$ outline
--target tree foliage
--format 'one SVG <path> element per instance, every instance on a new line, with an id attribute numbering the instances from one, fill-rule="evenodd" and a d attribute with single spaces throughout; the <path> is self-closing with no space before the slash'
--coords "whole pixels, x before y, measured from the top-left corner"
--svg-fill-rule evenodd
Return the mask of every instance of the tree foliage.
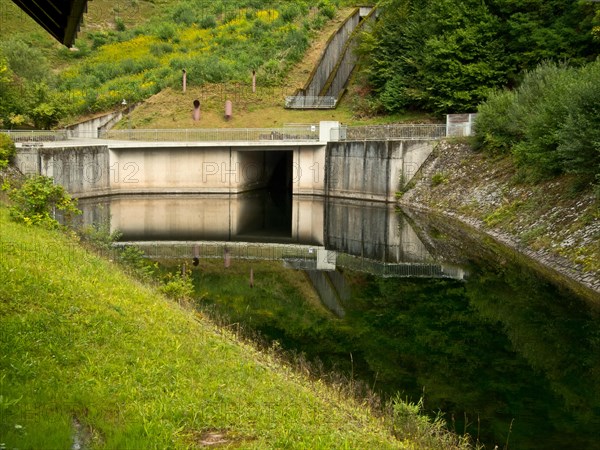
<path id="1" fill-rule="evenodd" d="M 581 65 L 599 53 L 594 41 L 595 5 L 574 0 L 491 0 L 484 2 L 480 0 L 389 0 L 381 4 L 382 15 L 371 33 L 364 35 L 359 50 L 363 60 L 363 71 L 375 97 L 375 108 L 389 113 L 409 109 L 422 109 L 439 113 L 473 111 L 493 90 L 503 86 L 514 86 L 519 82 L 523 71 L 532 69 L 543 60 L 569 60 L 572 65 Z"/>
<path id="2" fill-rule="evenodd" d="M 596 177 L 600 177 L 600 86 L 600 58 L 594 62 L 578 68 L 546 63 L 527 73 L 521 85 L 513 91 L 498 91 L 480 106 L 475 126 L 476 134 L 476 144 L 479 148 L 492 153 L 513 153 L 517 162 L 526 173 L 538 178 L 565 173 L 576 173 L 584 180 L 592 181 Z"/>
<path id="3" fill-rule="evenodd" d="M 6 134 L 0 132 L 0 170 L 1 170 L 7 167 L 9 163 L 14 157 L 16 153 L 16 148 L 14 143 L 10 137 Z"/>

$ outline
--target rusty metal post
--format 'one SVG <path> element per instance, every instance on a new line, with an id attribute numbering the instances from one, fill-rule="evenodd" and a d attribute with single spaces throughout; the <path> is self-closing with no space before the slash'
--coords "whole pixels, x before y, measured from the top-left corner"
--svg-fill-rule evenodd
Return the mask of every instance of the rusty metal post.
<path id="1" fill-rule="evenodd" d="M 192 115 L 193 120 L 195 121 L 199 121 L 200 119 L 200 101 L 197 99 L 196 98 L 193 102 L 194 109 Z"/>
<path id="2" fill-rule="evenodd" d="M 230 120 L 232 116 L 232 101 L 230 100 L 226 100 L 225 105 L 225 118 L 226 120 Z"/>

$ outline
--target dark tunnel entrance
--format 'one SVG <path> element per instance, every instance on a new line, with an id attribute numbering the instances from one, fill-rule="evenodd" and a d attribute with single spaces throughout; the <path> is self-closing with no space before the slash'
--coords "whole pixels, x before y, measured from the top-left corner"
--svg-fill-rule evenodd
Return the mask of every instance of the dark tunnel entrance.
<path id="1" fill-rule="evenodd" d="M 261 187 L 244 194 L 245 202 L 244 213 L 241 217 L 238 238 L 250 241 L 268 236 L 273 237 L 283 242 L 288 241 L 292 238 L 292 205 L 293 183 L 293 150 L 278 150 L 276 151 L 264 151 L 262 156 L 264 182 Z"/>

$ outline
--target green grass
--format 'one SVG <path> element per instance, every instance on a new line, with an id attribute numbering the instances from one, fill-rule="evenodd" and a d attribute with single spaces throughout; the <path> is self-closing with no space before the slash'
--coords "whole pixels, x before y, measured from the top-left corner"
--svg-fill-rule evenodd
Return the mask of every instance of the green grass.
<path id="1" fill-rule="evenodd" d="M 227 445 L 238 448 L 402 448 L 406 446 L 395 440 L 382 422 L 359 405 L 320 383 L 310 381 L 281 364 L 274 358 L 240 342 L 199 315 L 167 301 L 153 290 L 129 278 L 113 263 L 99 258 L 82 249 L 74 239 L 58 232 L 20 225 L 9 221 L 6 208 L 0 208 L 0 443 L 11 449 L 69 448 L 76 439 L 86 443 L 87 448 L 194 448 L 223 439 Z"/>

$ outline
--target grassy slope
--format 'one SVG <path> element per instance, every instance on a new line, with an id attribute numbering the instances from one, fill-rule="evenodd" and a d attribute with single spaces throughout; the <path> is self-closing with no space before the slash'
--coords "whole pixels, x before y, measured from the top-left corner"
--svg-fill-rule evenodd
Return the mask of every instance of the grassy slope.
<path id="1" fill-rule="evenodd" d="M 328 22 L 313 38 L 310 46 L 302 60 L 291 68 L 281 86 L 264 87 L 258 78 L 256 94 L 252 92 L 250 76 L 245 84 L 220 84 L 189 87 L 186 92 L 167 88 L 145 101 L 131 113 L 130 119 L 121 121 L 116 128 L 232 128 L 277 127 L 292 123 L 315 123 L 334 120 L 351 125 L 360 125 L 390 123 L 406 121 L 426 122 L 433 120 L 431 116 L 421 113 L 409 113 L 401 115 L 390 115 L 374 117 L 358 117 L 353 110 L 353 104 L 356 100 L 354 89 L 349 91 L 335 110 L 289 110 L 284 108 L 285 97 L 293 94 L 306 83 L 311 72 L 318 62 L 328 39 L 354 9 L 346 7 L 337 10 L 334 19 Z M 191 116 L 194 99 L 199 99 L 201 103 L 201 121 L 194 122 Z M 224 107 L 226 99 L 233 101 L 233 117 L 227 121 L 224 117 Z"/>
<path id="2" fill-rule="evenodd" d="M 358 406 L 318 383 L 310 383 L 269 357 L 235 340 L 200 317 L 165 300 L 150 289 L 131 280 L 110 263 L 86 252 L 70 239 L 58 233 L 17 225 L 9 221 L 6 209 L 1 207 L 0 215 L 0 442 L 11 448 L 68 448 L 77 438 L 96 448 L 174 448 L 195 447 L 220 440 L 239 448 L 384 448 L 401 447 L 380 422 Z"/>

